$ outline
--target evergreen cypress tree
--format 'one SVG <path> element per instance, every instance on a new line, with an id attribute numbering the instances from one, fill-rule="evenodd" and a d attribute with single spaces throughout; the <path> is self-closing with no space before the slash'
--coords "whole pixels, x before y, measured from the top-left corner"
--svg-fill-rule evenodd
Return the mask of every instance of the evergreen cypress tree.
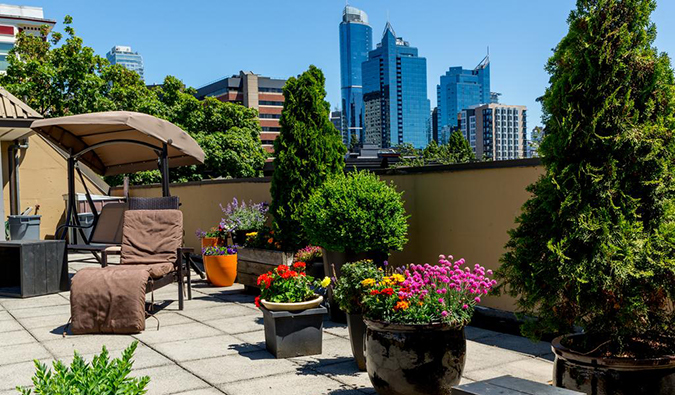
<path id="1" fill-rule="evenodd" d="M 272 199 L 270 211 L 274 219 L 275 238 L 280 242 L 284 250 L 294 250 L 307 245 L 307 240 L 299 221 L 301 208 L 311 193 L 330 177 L 344 173 L 344 157 L 346 150 L 339 133 L 329 119 L 330 104 L 325 101 L 325 78 L 321 70 L 312 65 L 309 69 L 297 77 L 289 78 L 283 89 L 285 100 L 280 122 L 281 129 L 280 134 L 274 142 L 275 155 L 273 176 L 271 190 Z"/>
<path id="2" fill-rule="evenodd" d="M 675 93 L 673 73 L 668 56 L 652 47 L 657 32 L 649 17 L 656 6 L 654 0 L 578 0 L 576 9 L 569 16 L 569 32 L 558 45 L 546 68 L 550 75 L 550 85 L 542 100 L 546 134 L 540 148 L 546 173 L 528 189 L 534 195 L 524 206 L 516 229 L 511 231 L 500 274 L 506 282 L 506 290 L 517 298 L 522 311 L 540 318 L 525 325 L 524 332 L 530 335 L 571 332 L 574 326 L 584 327 L 589 339 L 615 340 L 600 352 L 612 352 L 611 345 L 626 345 L 631 339 L 675 334 L 675 315 L 672 304 L 675 299 L 675 184 L 673 171 L 675 144 Z"/>

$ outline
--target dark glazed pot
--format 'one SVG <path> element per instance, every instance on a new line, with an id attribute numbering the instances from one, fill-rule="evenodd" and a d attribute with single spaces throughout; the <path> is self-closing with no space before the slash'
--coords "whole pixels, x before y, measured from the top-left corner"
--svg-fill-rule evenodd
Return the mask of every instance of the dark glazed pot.
<path id="1" fill-rule="evenodd" d="M 553 377 L 553 384 L 557 387 L 569 389 L 596 395 L 658 395 L 675 394 L 675 355 L 651 359 L 637 359 L 601 358 L 582 355 L 562 345 L 560 341 L 566 338 L 584 336 L 583 333 L 558 337 L 552 341 L 552 349 L 555 354 L 555 359 Z"/>
<path id="2" fill-rule="evenodd" d="M 365 319 L 366 327 L 365 352 L 367 371 L 371 382 L 379 395 L 451 395 L 452 387 L 460 382 L 465 363 L 466 345 L 464 329 L 441 324 L 419 325 L 388 324 Z"/>
<path id="3" fill-rule="evenodd" d="M 323 263 L 325 275 L 331 277 L 335 277 L 333 266 L 339 279 L 341 272 L 341 268 L 345 263 L 354 262 L 366 259 L 372 259 L 378 267 L 382 267 L 384 261 L 388 260 L 388 254 L 384 253 L 372 252 L 357 253 L 328 251 L 322 247 Z M 332 291 L 329 287 L 327 295 L 327 304 L 329 308 L 330 321 L 342 323 L 346 323 L 346 317 L 345 312 L 341 311 L 333 299 Z"/>
<path id="4" fill-rule="evenodd" d="M 364 353 L 364 339 L 366 330 L 366 326 L 362 314 L 347 314 L 347 322 L 352 352 L 359 370 L 364 371 L 366 370 L 366 365 Z"/>
<path id="5" fill-rule="evenodd" d="M 231 233 L 233 245 L 243 246 L 245 244 L 246 240 L 246 234 L 250 232 L 249 231 L 243 230 L 237 230 Z"/>

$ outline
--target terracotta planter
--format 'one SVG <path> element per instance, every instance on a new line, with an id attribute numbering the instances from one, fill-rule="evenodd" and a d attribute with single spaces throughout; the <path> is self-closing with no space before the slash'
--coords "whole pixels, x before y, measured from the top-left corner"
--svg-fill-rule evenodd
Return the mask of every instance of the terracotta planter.
<path id="1" fill-rule="evenodd" d="M 366 370 L 366 362 L 364 352 L 364 342 L 366 327 L 362 314 L 347 314 L 347 318 L 348 330 L 352 352 L 356 363 L 359 370 L 364 371 Z"/>
<path id="2" fill-rule="evenodd" d="M 368 252 L 361 253 L 343 252 L 328 251 L 323 248 L 322 249 L 325 276 L 334 277 L 333 267 L 339 279 L 341 275 L 341 269 L 343 265 L 350 262 L 354 262 L 371 258 L 378 267 L 383 266 L 383 262 L 388 259 L 388 255 L 384 253 Z M 336 303 L 334 302 L 331 288 L 329 288 L 327 294 L 327 304 L 329 308 L 329 313 L 331 321 L 345 323 L 346 321 L 346 316 L 344 312 L 340 310 Z"/>
<path id="3" fill-rule="evenodd" d="M 224 245 L 224 241 L 221 238 L 217 237 L 203 237 L 205 238 L 201 238 L 201 248 L 203 249 L 209 247 L 221 246 Z"/>
<path id="4" fill-rule="evenodd" d="M 461 378 L 465 362 L 466 348 L 466 341 L 463 328 L 459 329 L 443 324 L 417 325 L 390 324 L 366 320 L 365 356 L 368 375 L 377 393 L 381 395 L 414 395 L 418 394 L 435 395 L 451 395 L 453 386 L 458 384 Z"/>
<path id="5" fill-rule="evenodd" d="M 298 311 L 316 308 L 320 305 L 323 300 L 323 296 L 318 296 L 311 300 L 303 302 L 287 303 L 272 302 L 261 299 L 260 302 L 267 310 L 274 311 Z"/>
<path id="6" fill-rule="evenodd" d="M 258 276 L 272 270 L 281 264 L 291 265 L 293 261 L 293 253 L 281 251 L 250 248 L 246 247 L 238 250 L 237 282 L 244 285 L 248 288 L 253 288 L 258 289 L 257 282 Z"/>
<path id="7" fill-rule="evenodd" d="M 220 255 L 204 256 L 203 258 L 205 271 L 209 282 L 215 286 L 222 287 L 232 286 L 237 276 L 237 254 L 232 255 Z"/>
<path id="8" fill-rule="evenodd" d="M 552 341 L 552 349 L 555 354 L 553 381 L 554 386 L 597 395 L 658 395 L 675 394 L 675 355 L 649 359 L 636 359 L 602 358 L 582 355 L 562 345 L 560 341 L 566 338 L 583 336 L 583 333 L 558 337 Z"/>

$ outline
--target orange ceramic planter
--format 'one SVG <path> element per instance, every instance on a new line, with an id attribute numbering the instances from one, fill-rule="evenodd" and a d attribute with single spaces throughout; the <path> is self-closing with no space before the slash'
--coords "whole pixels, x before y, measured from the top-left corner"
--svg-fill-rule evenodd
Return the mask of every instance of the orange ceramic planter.
<path id="1" fill-rule="evenodd" d="M 205 237 L 201 239 L 201 245 L 202 249 L 209 247 L 221 246 L 224 244 L 222 239 L 218 237 Z"/>
<path id="2" fill-rule="evenodd" d="M 232 255 L 222 255 L 204 256 L 203 258 L 205 271 L 209 282 L 216 286 L 224 287 L 233 285 L 237 275 L 237 254 Z"/>

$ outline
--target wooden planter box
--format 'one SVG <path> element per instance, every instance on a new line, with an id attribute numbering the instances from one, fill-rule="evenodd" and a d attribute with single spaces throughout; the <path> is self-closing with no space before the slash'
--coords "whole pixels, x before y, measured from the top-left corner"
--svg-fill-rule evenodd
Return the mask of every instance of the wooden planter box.
<path id="1" fill-rule="evenodd" d="M 258 288 L 257 283 L 257 278 L 262 274 L 272 270 L 281 264 L 292 265 L 294 254 L 287 252 L 272 250 L 249 248 L 242 248 L 238 250 L 237 282 L 248 287 Z"/>

